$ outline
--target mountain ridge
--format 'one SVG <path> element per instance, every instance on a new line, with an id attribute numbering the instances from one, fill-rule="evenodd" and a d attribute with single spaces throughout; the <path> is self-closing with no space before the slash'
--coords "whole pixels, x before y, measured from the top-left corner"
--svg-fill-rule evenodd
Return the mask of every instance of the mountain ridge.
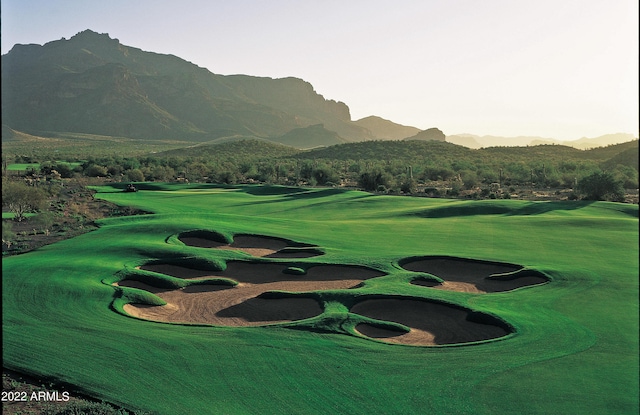
<path id="1" fill-rule="evenodd" d="M 2 59 L 2 93 L 3 122 L 17 130 L 70 131 L 110 135 L 127 135 L 136 138 L 180 138 L 191 141 L 206 141 L 220 137 L 238 134 L 265 138 L 282 135 L 293 129 L 321 123 L 350 141 L 373 139 L 372 132 L 351 122 L 348 106 L 342 102 L 326 99 L 315 91 L 310 83 L 293 77 L 275 79 L 245 75 L 219 75 L 172 55 L 163 55 L 124 45 L 106 35 L 87 30 L 70 38 L 49 42 L 44 45 L 15 45 Z"/>
<path id="2" fill-rule="evenodd" d="M 54 40 L 43 44 L 16 44 L 2 59 L 2 122 L 13 130 L 38 136 L 52 132 L 56 133 L 67 132 L 144 139 L 206 142 L 233 137 L 253 137 L 275 141 L 294 131 L 302 138 L 298 146 L 307 147 L 311 141 L 318 146 L 330 146 L 342 141 L 357 142 L 373 140 L 401 140 L 425 136 L 425 130 L 399 124 L 374 115 L 353 121 L 347 103 L 327 98 L 316 92 L 311 83 L 296 77 L 274 78 L 245 75 L 220 75 L 174 55 L 151 52 L 122 44 L 118 39 L 86 29 L 67 39 Z M 524 146 L 540 144 L 562 144 L 585 149 L 637 139 L 632 134 L 611 134 L 600 137 L 566 141 L 540 137 L 505 137 L 459 134 L 446 136 L 445 141 L 471 148 L 499 146 Z M 315 129 L 304 129 L 321 124 L 326 131 L 323 142 Z"/>

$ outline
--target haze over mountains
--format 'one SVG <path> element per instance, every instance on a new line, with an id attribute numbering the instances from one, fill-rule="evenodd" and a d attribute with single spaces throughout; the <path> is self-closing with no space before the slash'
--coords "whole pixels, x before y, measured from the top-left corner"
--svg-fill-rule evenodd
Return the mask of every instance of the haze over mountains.
<path id="1" fill-rule="evenodd" d="M 276 79 L 243 75 L 219 75 L 172 55 L 159 54 L 124 45 L 107 35 L 86 30 L 68 39 L 57 40 L 41 45 L 16 45 L 2 57 L 2 124 L 13 130 L 42 135 L 65 132 L 82 133 L 143 139 L 168 139 L 198 142 L 213 142 L 244 138 L 259 138 L 299 148 L 309 148 L 372 140 L 439 140 L 474 148 L 492 146 L 548 144 L 561 141 L 538 137 L 481 137 L 468 134 L 447 136 L 435 127 L 423 131 L 374 116 L 352 121 L 348 104 L 325 98 L 316 92 L 310 83 L 294 77 Z M 588 148 L 634 140 L 632 134 L 615 134 L 596 138 L 561 143 L 582 148 Z"/>

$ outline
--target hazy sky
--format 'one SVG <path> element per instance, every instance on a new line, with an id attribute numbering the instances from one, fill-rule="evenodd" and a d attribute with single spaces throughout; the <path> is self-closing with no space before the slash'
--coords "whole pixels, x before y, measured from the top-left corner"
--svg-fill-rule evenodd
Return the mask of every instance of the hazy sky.
<path id="1" fill-rule="evenodd" d="M 325 98 L 345 102 L 350 108 L 353 121 L 372 114 L 421 129 L 438 127 L 447 135 L 462 133 L 509 136 L 530 135 L 562 139 L 575 139 L 619 132 L 639 134 L 638 0 L 238 0 L 1 0 L 1 46 L 3 55 L 16 43 L 44 44 L 89 29 L 119 39 L 122 44 L 158 53 L 173 54 L 218 74 L 244 74 L 277 78 L 292 76 L 306 80 Z"/>

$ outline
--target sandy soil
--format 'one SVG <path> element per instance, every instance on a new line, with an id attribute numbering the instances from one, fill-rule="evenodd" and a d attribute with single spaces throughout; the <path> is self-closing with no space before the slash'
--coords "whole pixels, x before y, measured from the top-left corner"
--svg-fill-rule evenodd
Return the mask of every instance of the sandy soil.
<path id="1" fill-rule="evenodd" d="M 305 258 L 320 255 L 321 253 L 313 249 L 291 249 L 287 250 L 286 248 L 290 248 L 286 241 L 280 239 L 267 237 L 246 235 L 236 235 L 232 244 L 227 244 L 209 239 L 198 237 L 180 237 L 179 239 L 184 243 L 189 246 L 242 251 L 250 255 L 258 257 L 283 258 Z"/>
<path id="2" fill-rule="evenodd" d="M 318 265 L 309 269 L 305 275 L 290 275 L 282 272 L 287 268 L 282 264 L 266 264 L 229 261 L 226 271 L 214 272 L 199 271 L 173 265 L 163 264 L 146 265 L 140 268 L 163 273 L 180 278 L 202 279 L 220 277 L 233 279 L 240 283 L 235 287 L 211 284 L 192 286 L 176 290 L 160 289 L 137 281 L 127 280 L 120 281 L 117 285 L 147 290 L 157 295 L 168 303 L 164 306 L 151 306 L 136 304 L 128 304 L 124 308 L 130 315 L 155 321 L 199 323 L 227 326 L 247 326 L 299 320 L 319 315 L 324 311 L 315 299 L 307 298 L 256 298 L 266 291 L 306 292 L 310 291 L 353 288 L 366 279 L 380 276 L 385 274 L 374 270 L 358 267 L 327 265 Z"/>
<path id="3" fill-rule="evenodd" d="M 432 274 L 444 280 L 442 284 L 421 280 L 411 282 L 416 285 L 421 285 L 443 290 L 478 293 L 487 293 L 507 291 L 526 286 L 541 284 L 549 281 L 542 276 L 527 274 L 511 279 L 488 279 L 490 275 L 512 272 L 522 269 L 521 267 L 507 264 L 497 264 L 452 258 L 427 258 L 402 265 L 407 270 Z"/>
<path id="4" fill-rule="evenodd" d="M 461 343 L 496 338 L 510 334 L 506 329 L 493 325 L 476 323 L 467 320 L 468 311 L 448 305 L 432 302 L 406 299 L 374 299 L 361 302 L 352 307 L 351 312 L 375 319 L 399 323 L 411 328 L 409 333 L 404 334 L 389 330 L 380 329 L 367 324 L 356 325 L 356 330 L 361 334 L 391 343 L 418 345 L 437 345 Z"/>

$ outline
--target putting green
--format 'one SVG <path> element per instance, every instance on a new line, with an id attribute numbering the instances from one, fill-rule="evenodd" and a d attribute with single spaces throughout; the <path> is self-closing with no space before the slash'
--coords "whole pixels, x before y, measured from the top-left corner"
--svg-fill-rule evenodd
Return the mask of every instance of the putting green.
<path id="1" fill-rule="evenodd" d="M 318 189 L 142 184 L 136 194 L 102 186 L 98 197 L 150 211 L 152 215 L 102 220 L 98 230 L 27 254 L 3 259 L 3 364 L 8 368 L 75 385 L 83 392 L 131 408 L 163 413 L 338 413 L 543 414 L 554 413 L 611 414 L 638 413 L 638 207 L 613 203 L 494 201 L 483 202 L 378 196 L 361 192 Z M 186 304 L 183 316 L 200 317 L 208 312 L 219 320 L 155 321 L 126 311 L 181 307 Z M 246 292 L 220 308 L 217 295 Z"/>

